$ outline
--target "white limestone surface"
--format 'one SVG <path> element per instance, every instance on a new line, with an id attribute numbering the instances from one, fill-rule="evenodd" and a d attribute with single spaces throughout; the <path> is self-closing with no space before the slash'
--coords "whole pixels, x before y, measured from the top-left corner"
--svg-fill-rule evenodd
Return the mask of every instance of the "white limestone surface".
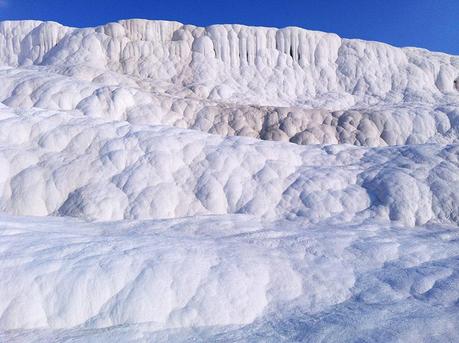
<path id="1" fill-rule="evenodd" d="M 413 48 L 396 48 L 382 43 L 343 39 L 333 34 L 290 28 L 279 29 L 220 24 L 204 28 L 164 21 L 126 20 L 93 28 L 69 28 L 53 22 L 12 21 L 0 22 L 0 342 L 194 342 L 198 341 L 281 342 L 459 342 L 459 230 L 459 57 Z"/>
<path id="2" fill-rule="evenodd" d="M 456 226 L 417 227 L 411 230 L 397 225 L 362 221 L 336 225 L 324 222 L 320 225 L 310 225 L 302 221 L 266 221 L 248 215 L 223 215 L 152 221 L 88 223 L 68 218 L 6 217 L 1 218 L 0 250 L 0 314 L 1 340 L 9 342 L 110 342 L 117 341 L 130 342 L 255 341 L 280 342 L 360 342 L 455 342 L 458 338 L 459 313 L 456 308 L 459 291 L 459 233 Z"/>

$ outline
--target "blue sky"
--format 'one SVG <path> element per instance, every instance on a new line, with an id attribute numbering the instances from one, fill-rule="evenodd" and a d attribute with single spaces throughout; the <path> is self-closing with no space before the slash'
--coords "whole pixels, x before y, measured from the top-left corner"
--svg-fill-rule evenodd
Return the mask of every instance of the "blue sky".
<path id="1" fill-rule="evenodd" d="M 381 41 L 398 46 L 416 46 L 438 51 L 459 55 L 459 0 L 327 0 L 276 0 L 195 0 L 191 1 L 173 0 L 164 1 L 144 0 L 0 0 L 0 20 L 15 19 L 29 19 L 52 20 L 67 25 L 80 27 L 97 25 L 126 18 L 139 18 L 173 20 L 203 26 L 220 23 L 238 23 L 250 25 L 283 27 L 292 26 L 337 33 L 342 37 Z"/>

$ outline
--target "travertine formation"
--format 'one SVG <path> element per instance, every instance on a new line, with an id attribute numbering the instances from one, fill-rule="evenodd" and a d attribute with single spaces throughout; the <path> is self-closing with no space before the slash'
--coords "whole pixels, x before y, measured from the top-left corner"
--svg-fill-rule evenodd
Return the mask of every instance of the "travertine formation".
<path id="1" fill-rule="evenodd" d="M 412 48 L 397 48 L 381 43 L 342 39 L 336 35 L 293 28 L 280 29 L 225 25 L 202 28 L 173 22 L 128 20 L 92 28 L 71 28 L 47 21 L 0 22 L 0 212 L 0 331 L 0 341 L 197 341 L 270 341 L 353 342 L 358 341 L 443 342 L 459 340 L 458 294 L 459 156 L 459 57 Z"/>
<path id="2" fill-rule="evenodd" d="M 346 143 L 370 146 L 435 142 L 456 142 L 459 95 L 455 81 L 459 73 L 459 57 L 417 49 L 399 49 L 381 43 L 342 39 L 335 35 L 294 28 L 279 29 L 247 27 L 238 25 L 219 25 L 203 28 L 172 22 L 129 20 L 88 29 L 67 28 L 55 23 L 33 22 L 4 22 L 0 24 L 0 63 L 15 69 L 1 69 L 2 86 L 0 100 L 7 105 L 23 108 L 39 107 L 48 109 L 75 110 L 84 115 L 144 124 L 162 124 L 195 129 L 222 135 L 240 135 L 273 140 L 284 140 L 302 144 L 327 144 Z"/>

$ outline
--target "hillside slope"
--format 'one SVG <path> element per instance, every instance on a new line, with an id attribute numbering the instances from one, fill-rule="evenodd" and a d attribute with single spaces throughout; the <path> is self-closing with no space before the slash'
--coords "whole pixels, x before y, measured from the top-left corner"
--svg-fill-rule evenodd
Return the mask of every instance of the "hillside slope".
<path id="1" fill-rule="evenodd" d="M 397 48 L 381 43 L 341 39 L 337 35 L 294 28 L 280 29 L 221 24 L 204 28 L 163 21 L 127 20 L 92 28 L 69 28 L 53 22 L 13 21 L 0 22 L 0 340 L 11 342 L 73 341 L 192 342 L 198 341 L 337 342 L 446 342 L 459 341 L 459 236 L 459 57 L 413 48 Z"/>

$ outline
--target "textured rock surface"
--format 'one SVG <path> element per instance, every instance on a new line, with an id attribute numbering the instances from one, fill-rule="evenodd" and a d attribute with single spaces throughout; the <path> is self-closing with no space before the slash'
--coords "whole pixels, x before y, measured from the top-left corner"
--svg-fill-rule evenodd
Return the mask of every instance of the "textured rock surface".
<path id="1" fill-rule="evenodd" d="M 122 122 L 110 122 L 58 112 L 36 110 L 14 113 L 13 109 L 3 108 L 0 112 L 0 157 L 3 167 L 0 183 L 0 209 L 8 213 L 23 215 L 58 215 L 103 220 L 165 218 L 210 214 L 246 213 L 271 218 L 279 217 L 290 218 L 298 216 L 312 222 L 331 217 L 350 219 L 359 216 L 399 221 L 408 226 L 420 225 L 430 222 L 459 224 L 459 145 L 421 145 L 399 146 L 374 149 L 348 145 L 312 146 L 301 146 L 289 143 L 271 142 L 239 137 L 226 138 L 167 126 L 140 126 Z"/>
<path id="2" fill-rule="evenodd" d="M 450 342 L 459 340 L 458 238 L 459 212 L 459 57 L 412 48 L 399 49 L 381 43 L 342 39 L 335 35 L 294 28 L 279 29 L 224 25 L 203 28 L 172 22 L 129 20 L 93 28 L 75 29 L 52 23 L 29 21 L 0 23 L 0 312 L 0 340 L 11 342 L 38 341 L 206 341 L 419 342 Z"/>
<path id="3" fill-rule="evenodd" d="M 459 95 L 455 81 L 459 74 L 459 57 L 417 49 L 399 49 L 381 43 L 342 39 L 335 35 L 295 28 L 277 29 L 248 27 L 237 25 L 219 25 L 203 28 L 172 22 L 129 20 L 88 29 L 67 28 L 58 24 L 29 21 L 0 23 L 0 64 L 15 68 L 0 70 L 2 85 L 0 101 L 11 106 L 23 108 L 37 107 L 50 109 L 77 110 L 86 115 L 126 120 L 132 123 L 171 125 L 225 135 L 241 135 L 273 140 L 288 140 L 299 144 L 323 143 L 327 144 L 344 143 L 373 146 L 435 142 L 458 142 L 457 123 Z"/>

